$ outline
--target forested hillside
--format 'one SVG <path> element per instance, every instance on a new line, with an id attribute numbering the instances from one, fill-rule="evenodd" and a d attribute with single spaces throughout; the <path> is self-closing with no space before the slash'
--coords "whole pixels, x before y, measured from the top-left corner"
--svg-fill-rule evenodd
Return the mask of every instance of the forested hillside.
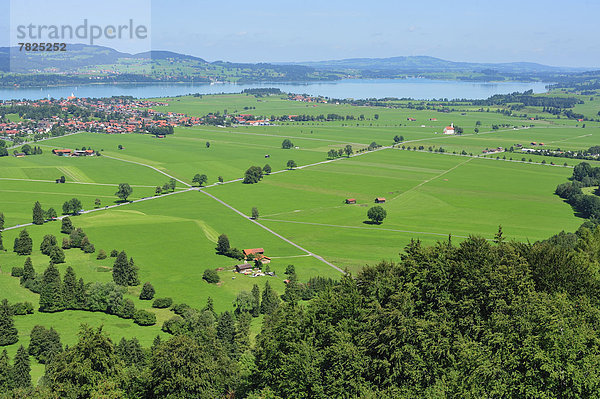
<path id="1" fill-rule="evenodd" d="M 300 300 L 307 287 L 297 282 L 294 268 L 287 271 L 290 280 L 281 301 L 266 289 L 261 298 L 267 307 L 264 323 L 254 345 L 249 342 L 249 321 L 255 309 L 238 297 L 235 312 L 215 313 L 210 302 L 200 311 L 180 304 L 175 311 L 180 315 L 166 322 L 163 329 L 173 335 L 168 341 L 157 339 L 151 348 L 141 348 L 136 339 L 114 342 L 101 330 L 82 327 L 78 344 L 55 353 L 47 364 L 45 377 L 38 388 L 29 388 L 26 365 L 21 360 L 9 361 L 6 354 L 0 356 L 0 387 L 7 397 L 66 398 L 111 397 L 212 398 L 330 398 L 467 397 L 558 398 L 597 397 L 600 386 L 600 272 L 600 228 L 588 222 L 575 233 L 563 233 L 534 244 L 504 242 L 501 228 L 493 241 L 473 236 L 456 245 L 449 239 L 429 248 L 414 240 L 403 250 L 398 260 L 367 266 L 356 275 L 345 275 L 338 283 L 312 281 L 321 291 L 309 302 Z M 0 328 L 11 327 L 6 312 L 1 312 Z"/>

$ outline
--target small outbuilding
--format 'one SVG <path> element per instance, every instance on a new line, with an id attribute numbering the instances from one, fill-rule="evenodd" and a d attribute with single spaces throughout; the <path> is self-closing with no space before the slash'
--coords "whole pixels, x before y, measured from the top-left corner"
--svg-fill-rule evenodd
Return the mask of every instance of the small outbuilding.
<path id="1" fill-rule="evenodd" d="M 242 273 L 253 268 L 253 265 L 249 263 L 245 263 L 243 264 L 239 264 L 235 266 L 235 270 L 239 273 Z"/>
<path id="2" fill-rule="evenodd" d="M 345 203 L 348 204 L 356 204 L 356 199 L 354 198 L 349 198 L 345 200 Z"/>
<path id="3" fill-rule="evenodd" d="M 383 197 L 378 197 L 376 198 L 375 199 L 375 203 L 385 203 L 386 201 L 387 200 Z"/>

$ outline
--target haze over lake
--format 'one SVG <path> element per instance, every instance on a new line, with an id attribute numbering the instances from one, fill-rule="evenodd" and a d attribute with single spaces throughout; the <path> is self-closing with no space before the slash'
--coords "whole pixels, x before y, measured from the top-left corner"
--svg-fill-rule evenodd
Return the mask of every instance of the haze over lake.
<path id="1" fill-rule="evenodd" d="M 505 94 L 517 91 L 521 92 L 532 89 L 536 93 L 546 92 L 547 83 L 537 82 L 474 82 L 435 80 L 415 78 L 407 79 L 349 79 L 327 82 L 295 83 L 270 83 L 236 84 L 232 83 L 202 84 L 183 83 L 179 84 L 97 84 L 91 85 L 0 89 L 0 100 L 18 99 L 65 98 L 73 94 L 78 97 L 96 97 L 131 96 L 139 98 L 166 97 L 196 93 L 204 94 L 227 93 L 238 93 L 246 88 L 275 87 L 287 92 L 326 96 L 332 98 L 352 98 L 356 99 L 389 97 L 423 99 L 457 98 L 484 99 L 496 94 Z"/>

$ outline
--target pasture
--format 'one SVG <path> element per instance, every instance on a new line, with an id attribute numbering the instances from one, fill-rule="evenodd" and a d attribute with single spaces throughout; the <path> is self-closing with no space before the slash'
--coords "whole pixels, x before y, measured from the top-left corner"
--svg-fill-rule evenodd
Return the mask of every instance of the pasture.
<path id="1" fill-rule="evenodd" d="M 327 104 L 309 105 L 276 97 L 260 98 L 238 95 L 168 98 L 170 111 L 199 115 L 225 110 L 258 115 L 319 114 L 365 115 L 365 120 L 326 122 L 288 122 L 270 126 L 219 127 L 213 126 L 180 127 L 164 140 L 141 134 L 117 135 L 81 133 L 39 142 L 45 154 L 20 158 L 0 157 L 0 212 L 5 213 L 6 227 L 30 223 L 34 201 L 61 212 L 63 202 L 74 197 L 81 199 L 84 209 L 93 209 L 95 198 L 101 199 L 101 207 L 115 205 L 117 184 L 127 182 L 134 188 L 130 201 L 153 196 L 155 189 L 173 177 L 179 179 L 176 191 L 186 190 L 196 172 L 207 174 L 210 186 L 72 217 L 75 227 L 82 227 L 98 251 L 125 250 L 137 263 L 141 282 L 150 281 L 156 289 L 156 297 L 172 297 L 175 302 L 203 308 L 209 296 L 214 299 L 216 312 L 231 310 L 238 293 L 269 281 L 278 292 L 283 292 L 286 266 L 293 263 L 302 282 L 314 276 L 339 278 L 340 272 L 316 257 L 353 272 L 384 259 L 395 260 L 412 238 L 429 244 L 452 237 L 456 242 L 472 234 L 491 239 L 501 224 L 506 238 L 521 241 L 539 241 L 561 230 L 572 231 L 582 223 L 569 206 L 553 194 L 555 186 L 568 180 L 573 168 L 508 161 L 509 157 L 577 165 L 577 160 L 503 153 L 507 160 L 453 155 L 452 151 L 480 154 L 483 149 L 542 141 L 551 148 L 580 149 L 597 144 L 598 128 L 593 121 L 584 128 L 566 120 L 531 121 L 491 112 L 476 111 L 441 113 L 435 111 Z M 47 314 L 37 312 L 38 296 L 19 286 L 18 279 L 10 276 L 11 267 L 22 266 L 25 258 L 10 251 L 20 227 L 1 232 L 6 252 L 0 254 L 0 289 L 11 302 L 30 300 L 36 307 L 35 314 L 15 317 L 21 340 L 8 348 L 12 355 L 19 344 L 27 344 L 29 331 L 36 324 L 55 327 L 66 344 L 74 343 L 80 322 L 104 326 L 114 340 L 136 336 L 145 347 L 161 332 L 162 322 L 172 315 L 171 311 L 151 309 L 151 303 L 138 300 L 140 287 L 130 288 L 127 295 L 137 306 L 155 312 L 159 321 L 154 327 L 141 327 L 115 316 L 77 311 Z M 276 277 L 249 277 L 230 272 L 238 261 L 215 253 L 216 239 L 221 234 L 228 234 L 231 245 L 240 249 L 262 247 L 272 260 L 270 266 Z M 97 260 L 95 255 L 72 249 L 66 251 L 66 263 L 59 265 L 61 273 L 70 265 L 87 282 L 110 282 L 113 259 Z M 325 162 L 327 151 L 350 145 L 355 149 L 365 148 L 372 142 L 389 147 L 395 135 L 404 135 L 405 146 L 444 147 L 446 153 L 385 148 Z M 38 250 L 44 234 L 54 234 L 61 240 L 59 221 L 26 227 L 34 241 L 33 263 L 39 274 L 46 268 L 49 259 Z M 255 185 L 242 184 L 239 180 L 249 166 L 270 164 L 274 172 Z M 386 197 L 387 218 L 380 225 L 367 223 L 366 213 L 376 197 Z M 53 148 L 80 148 L 86 146 L 102 152 L 100 157 L 65 158 L 50 154 Z M 220 284 L 207 284 L 202 278 L 203 270 L 220 268 Z M 465 128 L 463 136 L 444 136 L 440 131 L 452 122 Z M 253 206 L 259 209 L 258 225 L 248 219 Z M 298 148 L 281 149 L 281 141 L 287 138 Z M 286 171 L 286 161 L 294 159 L 300 168 Z M 239 214 L 204 193 L 208 193 L 247 216 Z M 511 128 L 491 129 L 491 124 L 511 124 Z M 481 121 L 480 134 L 473 133 L 476 121 Z M 345 198 L 356 198 L 357 204 L 345 205 Z M 41 365 L 34 365 L 36 376 L 42 375 Z M 54 183 L 63 174 L 68 183 Z M 214 184 L 221 175 L 226 184 Z M 415 117 L 417 122 L 407 122 L 407 116 Z"/>

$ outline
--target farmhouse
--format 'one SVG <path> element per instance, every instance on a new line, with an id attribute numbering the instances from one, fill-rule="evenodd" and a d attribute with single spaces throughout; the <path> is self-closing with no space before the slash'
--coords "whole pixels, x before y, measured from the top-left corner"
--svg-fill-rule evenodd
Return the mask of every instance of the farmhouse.
<path id="1" fill-rule="evenodd" d="M 451 125 L 445 127 L 443 133 L 446 134 L 454 134 L 455 132 L 455 130 L 452 122 Z"/>
<path id="2" fill-rule="evenodd" d="M 356 204 L 356 199 L 354 198 L 349 198 L 345 200 L 345 203 L 348 204 Z"/>
<path id="3" fill-rule="evenodd" d="M 54 149 L 53 148 L 52 153 L 59 156 L 70 156 L 72 152 L 72 150 L 68 149 Z"/>
<path id="4" fill-rule="evenodd" d="M 90 149 L 91 150 L 76 150 L 70 155 L 73 156 L 89 156 L 94 154 L 94 151 Z"/>
<path id="5" fill-rule="evenodd" d="M 376 198 L 375 199 L 375 203 L 385 203 L 386 201 L 387 200 L 383 197 L 378 197 Z"/>
<path id="6" fill-rule="evenodd" d="M 243 254 L 246 256 L 250 255 L 254 255 L 258 254 L 263 255 L 264 253 L 264 249 L 262 248 L 254 248 L 250 249 L 245 249 L 243 250 Z"/>

